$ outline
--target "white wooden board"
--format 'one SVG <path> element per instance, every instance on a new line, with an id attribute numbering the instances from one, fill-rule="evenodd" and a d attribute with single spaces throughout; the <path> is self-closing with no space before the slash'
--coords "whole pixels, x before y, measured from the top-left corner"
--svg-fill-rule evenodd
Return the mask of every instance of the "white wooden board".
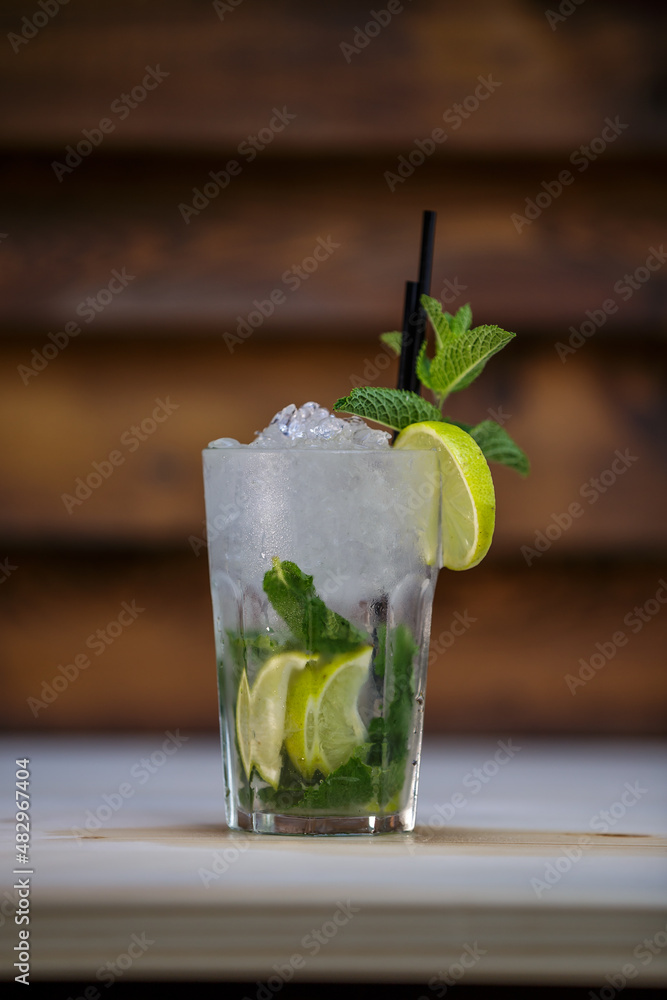
<path id="1" fill-rule="evenodd" d="M 2 741 L 3 848 L 0 923 L 1 975 L 12 979 L 16 943 L 13 833 L 14 759 L 31 758 L 31 978 L 76 979 L 99 985 L 118 973 L 124 980 L 169 978 L 267 981 L 275 976 L 297 980 L 440 981 L 605 985 L 624 968 L 632 986 L 667 982 L 667 790 L 665 745 L 632 742 L 504 740 L 515 752 L 495 760 L 499 745 L 493 738 L 428 743 L 423 762 L 417 833 L 370 838 L 284 838 L 230 833 L 225 827 L 218 741 L 180 732 L 181 744 L 168 756 L 161 749 L 165 734 L 129 739 L 16 736 Z"/>

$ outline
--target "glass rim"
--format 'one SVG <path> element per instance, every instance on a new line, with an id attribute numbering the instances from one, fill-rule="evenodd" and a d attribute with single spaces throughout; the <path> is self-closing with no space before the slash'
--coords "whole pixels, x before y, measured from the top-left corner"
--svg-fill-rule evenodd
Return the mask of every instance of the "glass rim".
<path id="1" fill-rule="evenodd" d="M 396 449 L 392 447 L 380 448 L 351 448 L 347 449 L 308 447 L 296 447 L 252 448 L 248 445 L 242 445 L 225 448 L 219 448 L 208 446 L 202 449 L 202 455 L 213 453 L 228 453 L 237 454 L 241 453 L 258 454 L 315 454 L 319 456 L 326 454 L 341 455 L 394 455 L 422 453 L 437 453 L 438 449 L 435 447 L 427 449 L 419 448 L 404 448 Z"/>

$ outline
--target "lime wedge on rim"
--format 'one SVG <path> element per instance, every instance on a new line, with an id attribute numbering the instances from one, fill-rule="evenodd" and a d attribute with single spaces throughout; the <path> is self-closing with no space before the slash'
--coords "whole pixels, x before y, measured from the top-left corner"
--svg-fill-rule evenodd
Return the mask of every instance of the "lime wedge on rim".
<path id="1" fill-rule="evenodd" d="M 495 495 L 490 469 L 482 451 L 470 435 L 454 424 L 434 421 L 410 424 L 398 436 L 394 444 L 395 448 L 422 450 L 437 450 L 442 480 L 442 564 L 450 570 L 464 570 L 476 566 L 488 552 L 492 539 L 495 521 Z"/>
<path id="2" fill-rule="evenodd" d="M 244 671 L 239 688 L 236 707 L 236 731 L 239 750 L 243 766 L 249 777 L 253 765 L 265 781 L 277 789 L 282 764 L 282 746 L 284 741 L 287 694 L 290 678 L 295 671 L 302 671 L 312 658 L 309 654 L 298 652 L 287 652 L 273 656 L 263 664 L 250 688 Z"/>
<path id="3" fill-rule="evenodd" d="M 306 779 L 311 779 L 316 770 L 327 776 L 347 761 L 356 747 L 363 743 L 366 737 L 366 729 L 358 711 L 358 695 L 369 674 L 372 647 L 366 646 L 352 653 L 341 654 L 324 664 L 311 663 L 303 670 L 293 675 L 288 689 L 285 745 L 292 763 Z"/>

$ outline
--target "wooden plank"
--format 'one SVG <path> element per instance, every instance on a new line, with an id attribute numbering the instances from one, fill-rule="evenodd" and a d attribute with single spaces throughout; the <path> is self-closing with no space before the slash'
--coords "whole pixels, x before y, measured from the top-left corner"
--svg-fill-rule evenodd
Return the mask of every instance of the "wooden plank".
<path id="1" fill-rule="evenodd" d="M 443 124 L 443 113 L 464 103 L 462 118 L 455 109 L 445 124 L 451 149 L 499 153 L 509 149 L 570 151 L 599 135 L 606 116 L 624 115 L 633 128 L 627 142 L 634 148 L 664 148 L 665 109 L 645 96 L 659 89 L 664 56 L 659 41 L 665 13 L 655 4 L 575 9 L 566 24 L 550 24 L 543 8 L 508 0 L 478 0 L 462 9 L 430 0 L 404 8 L 379 32 L 374 24 L 353 53 L 340 45 L 355 45 L 355 29 L 373 20 L 370 13 L 343 3 L 314 13 L 307 2 L 273 3 L 257 0 L 218 18 L 212 3 L 196 5 L 183 1 L 66 6 L 38 31 L 24 25 L 25 5 L 15 1 L 3 5 L 2 34 L 34 33 L 32 40 L 15 42 L 0 71 L 0 87 L 12 97 L 5 104 L 1 131 L 4 144 L 65 146 L 109 116 L 116 129 L 103 140 L 108 149 L 148 146 L 235 148 L 242 140 L 268 124 L 274 106 L 285 106 L 298 117 L 278 139 L 283 151 L 405 149 Z M 141 84 L 148 64 L 171 74 L 123 117 L 113 111 L 114 102 Z M 474 106 L 479 78 L 495 81 L 491 94 Z"/>
<path id="2" fill-rule="evenodd" d="M 471 300 L 478 322 L 499 322 L 528 336 L 548 332 L 566 340 L 594 315 L 600 317 L 598 339 L 627 333 L 662 336 L 667 325 L 667 281 L 663 247 L 667 221 L 663 164 L 598 162 L 576 178 L 534 221 L 523 222 L 527 199 L 533 201 L 566 165 L 566 160 L 488 165 L 430 160 L 391 193 L 383 175 L 397 159 L 294 161 L 257 160 L 206 206 L 185 222 L 178 205 L 187 207 L 226 161 L 214 154 L 196 158 L 95 159 L 58 186 L 46 157 L 8 159 L 0 180 L 15 195 L 3 221 L 1 292 L 5 302 L 1 327 L 4 331 L 57 332 L 68 322 L 78 324 L 87 337 L 143 331 L 188 336 L 198 332 L 246 331 L 248 321 L 265 336 L 336 334 L 337 338 L 395 328 L 401 318 L 404 281 L 416 273 L 421 212 L 426 205 L 439 213 L 432 292 L 453 307 Z M 265 320 L 256 310 L 274 291 L 280 301 L 264 305 Z M 115 270 L 132 276 L 123 284 L 112 277 Z M 109 295 L 109 281 L 119 294 Z"/>
<path id="3" fill-rule="evenodd" d="M 24 386 L 18 370 L 31 356 L 22 342 L 4 342 L 0 383 L 0 444 L 4 457 L 0 512 L 0 530 L 6 544 L 29 543 L 169 544 L 188 548 L 188 536 L 201 533 L 204 514 L 200 451 L 210 439 L 229 435 L 247 443 L 284 404 L 314 398 L 329 407 L 357 381 L 395 384 L 396 366 L 376 340 L 359 339 L 356 344 L 261 341 L 252 337 L 230 355 L 221 340 L 185 342 L 87 340 L 81 335 Z M 652 354 L 621 353 L 606 358 L 590 342 L 563 365 L 552 346 L 534 354 L 510 347 L 489 366 L 482 379 L 447 407 L 452 416 L 473 423 L 487 418 L 500 419 L 531 456 L 534 471 L 526 481 L 507 469 L 496 467 L 498 523 L 493 553 L 522 559 L 521 546 L 534 547 L 539 533 L 549 532 L 548 552 L 525 553 L 533 565 L 573 553 L 662 552 L 667 542 L 664 501 L 667 484 L 660 443 L 665 433 L 660 371 Z M 565 525 L 571 504 L 579 504 L 578 513 L 559 535 L 558 518 Z"/>
<path id="4" fill-rule="evenodd" d="M 426 727 L 431 732 L 559 733 L 664 733 L 667 719 L 667 680 L 664 669 L 667 611 L 656 594 L 664 595 L 664 564 L 656 563 L 544 564 L 484 564 L 469 573 L 441 573 L 435 602 L 427 696 Z M 213 631 L 205 551 L 140 556 L 108 550 L 82 555 L 66 550 L 48 557 L 26 551 L 9 552 L 15 569 L 3 585 L 0 624 L 3 633 L 4 693 L 0 703 L 0 723 L 13 728 L 80 729 L 215 728 L 218 720 Z M 138 610 L 134 620 L 109 642 L 97 634 L 117 619 L 124 603 Z M 77 673 L 76 657 L 82 654 L 91 662 Z"/>

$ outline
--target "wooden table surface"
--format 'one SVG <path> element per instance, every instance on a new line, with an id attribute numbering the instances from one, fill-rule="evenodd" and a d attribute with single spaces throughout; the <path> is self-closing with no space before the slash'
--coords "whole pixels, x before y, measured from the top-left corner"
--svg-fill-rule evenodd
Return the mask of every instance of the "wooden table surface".
<path id="1" fill-rule="evenodd" d="M 285 980 L 428 981 L 435 992 L 454 982 L 605 985 L 623 978 L 636 987 L 667 982 L 667 903 L 665 746 L 655 742 L 555 741 L 508 737 L 429 742 L 423 757 L 418 830 L 413 834 L 366 838 L 286 838 L 232 833 L 225 828 L 218 741 L 179 731 L 133 738 L 9 737 L 2 740 L 3 861 L 0 912 L 1 975 L 11 978 L 16 940 L 14 879 L 30 878 L 31 979 L 75 979 L 97 985 L 123 980 L 172 978 L 262 981 L 275 991 Z M 14 759 L 30 757 L 31 824 L 30 868 L 14 863 Z"/>

